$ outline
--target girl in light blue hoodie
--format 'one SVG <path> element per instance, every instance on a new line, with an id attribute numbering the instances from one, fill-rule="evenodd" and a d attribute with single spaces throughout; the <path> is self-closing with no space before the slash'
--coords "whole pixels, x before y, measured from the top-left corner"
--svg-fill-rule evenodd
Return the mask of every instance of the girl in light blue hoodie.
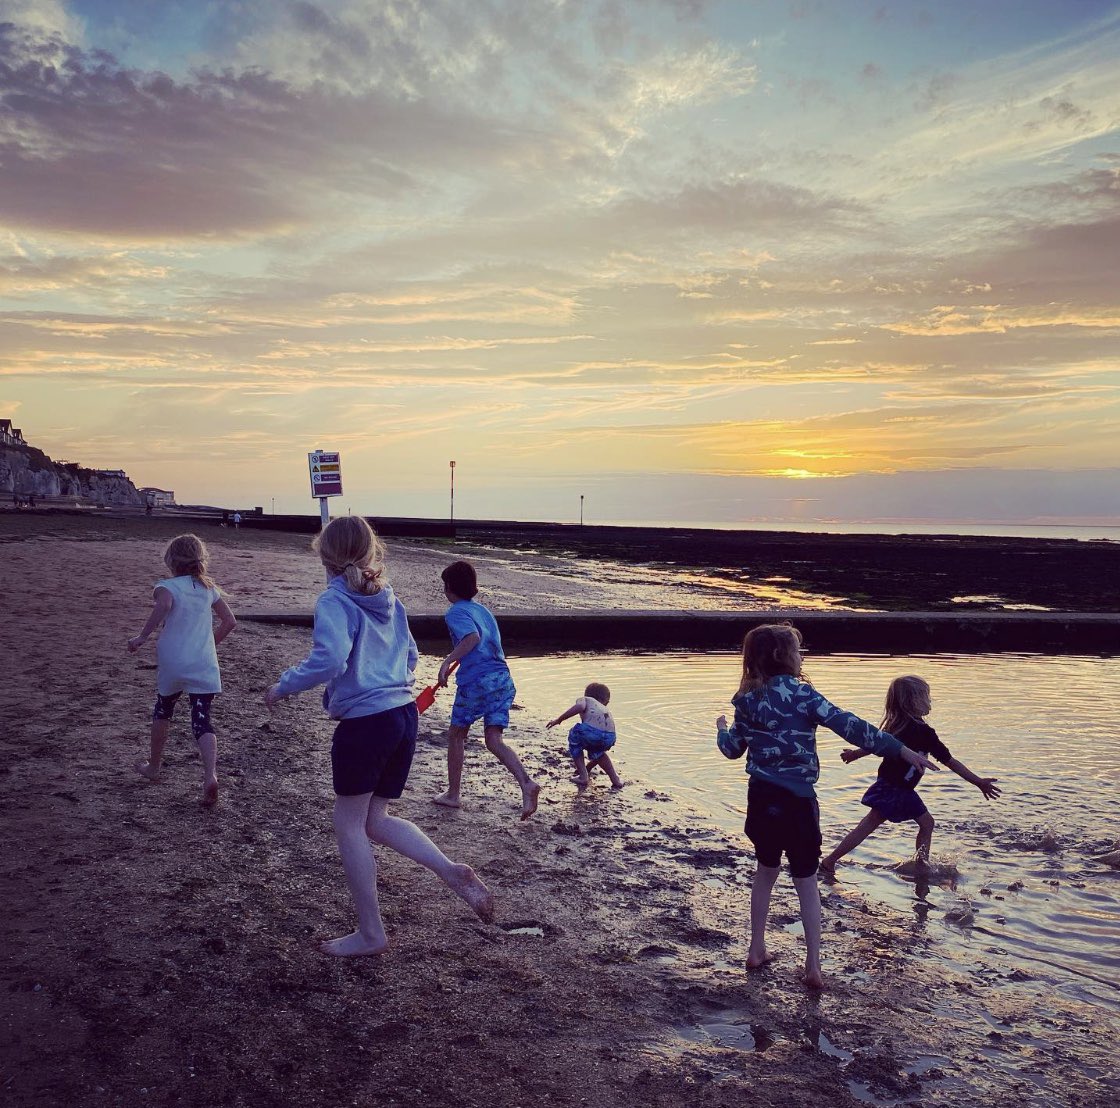
<path id="1" fill-rule="evenodd" d="M 403 605 L 382 580 L 384 548 L 368 523 L 359 516 L 333 519 L 312 543 L 331 579 L 316 603 L 312 650 L 303 662 L 286 670 L 264 697 L 269 708 L 289 696 L 325 683 L 324 706 L 336 721 L 331 756 L 335 801 L 333 821 L 341 858 L 360 923 L 356 932 L 322 943 L 324 952 L 338 956 L 376 955 L 389 947 L 378 905 L 375 862 L 369 841 L 389 847 L 432 870 L 485 921 L 493 918 L 493 897 L 469 866 L 453 863 L 411 822 L 387 814 L 388 801 L 401 797 L 414 754 L 419 716 L 411 693 L 418 654 Z"/>

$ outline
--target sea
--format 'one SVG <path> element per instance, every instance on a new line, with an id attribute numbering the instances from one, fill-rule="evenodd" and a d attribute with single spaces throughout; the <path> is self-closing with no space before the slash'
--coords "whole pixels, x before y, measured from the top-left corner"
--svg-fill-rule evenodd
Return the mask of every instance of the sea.
<path id="1" fill-rule="evenodd" d="M 1120 542 L 1120 523 L 1081 524 L 1077 525 L 1017 523 L 999 524 L 987 523 L 879 521 L 875 522 L 821 521 L 806 522 L 766 521 L 600 520 L 586 519 L 585 525 L 742 531 L 786 532 L 816 534 L 934 535 L 1008 537 Z"/>

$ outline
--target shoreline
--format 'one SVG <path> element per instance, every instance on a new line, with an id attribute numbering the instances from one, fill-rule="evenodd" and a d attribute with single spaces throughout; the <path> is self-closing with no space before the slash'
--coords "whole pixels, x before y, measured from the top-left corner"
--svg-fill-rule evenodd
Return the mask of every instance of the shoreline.
<path id="1" fill-rule="evenodd" d="M 831 534 L 772 531 L 726 531 L 517 523 L 505 521 L 459 521 L 451 528 L 446 521 L 368 517 L 390 543 L 424 549 L 445 558 L 486 556 L 527 566 L 525 555 L 550 574 L 590 580 L 619 573 L 646 586 L 639 603 L 608 601 L 609 608 L 718 609 L 733 603 L 746 609 L 801 608 L 832 611 L 1110 613 L 1120 610 L 1120 542 L 978 536 Z M 90 527 L 104 537 L 145 529 L 153 535 L 178 533 L 185 526 L 196 526 L 207 540 L 226 534 L 253 535 L 291 550 L 318 529 L 314 517 L 246 516 L 240 531 L 220 527 L 220 514 L 145 515 L 133 513 L 49 509 L 38 516 L 41 528 L 70 534 Z M 8 528 L 23 530 L 19 520 L 35 513 L 0 512 L 0 541 Z M 603 595 L 568 606 L 593 610 L 603 606 Z M 425 597 L 416 610 L 434 607 Z M 299 521 L 300 530 L 290 530 L 289 521 Z"/>
<path id="2" fill-rule="evenodd" d="M 199 762 L 181 712 L 173 727 L 163 782 L 149 786 L 130 767 L 144 747 L 154 679 L 152 652 L 129 656 L 122 645 L 146 614 L 165 536 L 136 521 L 122 529 L 4 531 L 0 646 L 19 663 L 3 695 L 11 725 L 0 737 L 0 785 L 9 843 L 0 864 L 5 906 L 0 1081 L 11 1104 L 313 1106 L 358 1103 L 524 1108 L 530 1102 L 622 1108 L 852 1106 L 865 1100 L 1048 1105 L 1059 1095 L 1085 1108 L 1113 1103 L 1115 1091 L 1102 1074 L 1116 1025 L 1103 1011 L 1079 1055 L 1047 1054 L 1046 1070 L 1010 1079 L 984 1059 L 989 1025 L 968 1015 L 978 1007 L 1016 1050 L 1030 1051 L 1031 984 L 1014 979 L 978 946 L 979 969 L 936 958 L 936 937 L 908 914 L 829 891 L 823 954 L 830 990 L 818 997 L 801 989 L 796 897 L 786 876 L 775 889 L 772 942 L 781 959 L 766 972 L 745 973 L 750 847 L 672 797 L 631 778 L 618 795 L 597 784 L 581 797 L 570 784 L 563 738 L 544 730 L 539 710 L 514 712 L 508 737 L 545 788 L 537 817 L 521 824 L 517 788 L 476 739 L 469 747 L 464 810 L 452 813 L 429 804 L 444 780 L 448 702 L 425 714 L 410 786 L 398 806 L 456 860 L 471 863 L 497 895 L 498 925 L 484 926 L 425 871 L 389 852 L 378 851 L 379 885 L 392 948 L 382 959 L 335 960 L 317 953 L 317 940 L 350 929 L 353 917 L 331 831 L 330 726 L 312 693 L 269 715 L 259 703 L 263 689 L 308 647 L 306 629 L 244 622 L 220 650 L 225 692 L 216 705 L 222 797 L 215 810 L 198 807 Z M 322 588 L 322 575 L 301 536 L 210 534 L 214 577 L 243 603 L 303 605 Z M 575 602 L 625 602 L 636 585 L 559 577 L 506 555 L 486 561 L 486 578 L 506 611 L 571 611 Z M 445 549 L 390 543 L 389 574 L 405 602 L 420 607 L 449 557 Z"/>

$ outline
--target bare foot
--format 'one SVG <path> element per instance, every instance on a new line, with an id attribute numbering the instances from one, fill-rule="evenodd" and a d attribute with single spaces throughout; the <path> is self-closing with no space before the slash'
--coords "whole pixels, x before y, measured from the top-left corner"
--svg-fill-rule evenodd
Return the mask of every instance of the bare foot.
<path id="1" fill-rule="evenodd" d="M 806 988 L 816 990 L 825 990 L 825 984 L 822 973 L 819 969 L 809 970 L 807 969 L 803 975 L 802 982 Z"/>
<path id="2" fill-rule="evenodd" d="M 477 876 L 469 865 L 456 865 L 449 886 L 456 894 L 467 903 L 480 919 L 487 923 L 492 922 L 494 914 L 494 899 L 492 894 L 484 883 Z"/>
<path id="3" fill-rule="evenodd" d="M 582 777 L 577 774 L 569 778 L 570 782 L 577 784 L 580 790 L 587 788 L 589 784 L 589 777 Z"/>
<path id="4" fill-rule="evenodd" d="M 368 938 L 356 931 L 346 936 L 325 941 L 320 944 L 320 948 L 324 953 L 339 957 L 373 956 L 385 953 L 389 945 L 387 939 L 376 941 Z"/>
<path id="5" fill-rule="evenodd" d="M 746 965 L 749 970 L 761 968 L 774 960 L 775 956 L 764 948 L 760 954 L 749 952 Z"/>
<path id="6" fill-rule="evenodd" d="M 157 782 L 159 779 L 159 768 L 153 769 L 149 762 L 139 761 L 134 764 L 134 768 L 136 772 L 151 782 Z"/>
<path id="7" fill-rule="evenodd" d="M 441 806 L 454 809 L 461 808 L 460 796 L 449 791 L 441 795 L 432 799 L 431 803 Z"/>
<path id="8" fill-rule="evenodd" d="M 618 783 L 611 785 L 611 790 L 616 792 L 622 790 L 624 787 L 624 782 L 619 781 Z"/>
<path id="9" fill-rule="evenodd" d="M 521 819 L 526 820 L 534 814 L 537 808 L 540 790 L 540 786 L 534 781 L 529 781 L 526 786 L 522 786 L 523 798 L 523 805 Z"/>
<path id="10" fill-rule="evenodd" d="M 200 801 L 201 805 L 205 807 L 212 807 L 218 802 L 218 782 L 216 777 L 205 782 L 203 792 Z"/>

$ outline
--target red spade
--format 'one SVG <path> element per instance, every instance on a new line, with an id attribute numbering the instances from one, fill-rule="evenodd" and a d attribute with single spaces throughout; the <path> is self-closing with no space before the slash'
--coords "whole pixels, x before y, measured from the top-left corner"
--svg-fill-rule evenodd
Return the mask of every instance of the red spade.
<path id="1" fill-rule="evenodd" d="M 440 686 L 438 684 L 425 687 L 415 698 L 415 702 L 418 712 L 422 714 L 424 712 L 434 704 L 436 694 Z M 458 660 L 452 664 L 448 672 L 450 676 L 458 666 Z"/>

